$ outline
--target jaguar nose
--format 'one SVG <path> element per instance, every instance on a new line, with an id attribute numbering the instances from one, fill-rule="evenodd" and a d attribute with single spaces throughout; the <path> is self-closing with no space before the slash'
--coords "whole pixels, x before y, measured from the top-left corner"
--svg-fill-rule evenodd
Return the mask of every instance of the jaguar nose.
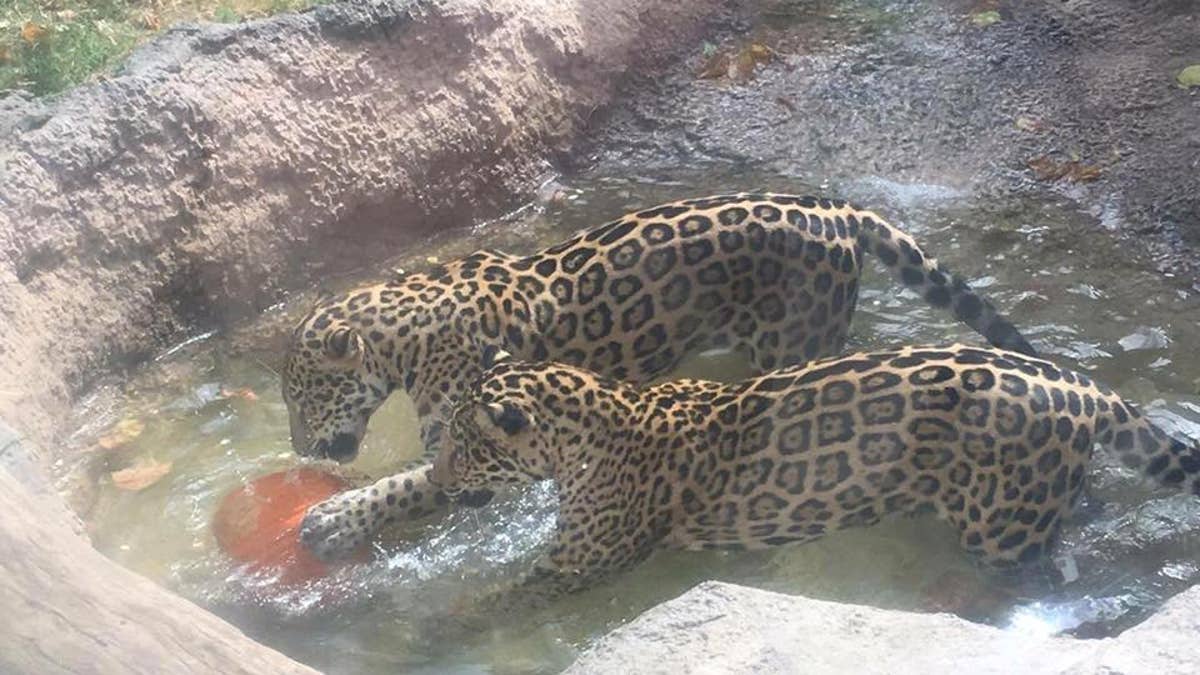
<path id="1" fill-rule="evenodd" d="M 353 434 L 345 433 L 340 433 L 335 436 L 331 442 L 327 443 L 323 455 L 340 463 L 346 463 L 351 461 L 356 457 L 358 450 L 358 439 Z"/>
<path id="2" fill-rule="evenodd" d="M 459 503 L 474 508 L 480 508 L 488 504 L 495 494 L 492 490 L 480 488 L 475 490 L 463 491 L 451 496 L 456 498 Z"/>

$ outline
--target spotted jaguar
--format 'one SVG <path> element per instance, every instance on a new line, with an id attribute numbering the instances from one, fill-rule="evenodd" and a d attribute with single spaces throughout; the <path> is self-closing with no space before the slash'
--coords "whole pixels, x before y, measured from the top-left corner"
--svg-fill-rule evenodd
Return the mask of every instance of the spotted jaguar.
<path id="1" fill-rule="evenodd" d="M 397 389 L 404 389 L 415 402 L 428 459 L 436 456 L 450 408 L 498 349 L 531 360 L 548 359 L 583 367 L 619 379 L 641 383 L 672 370 L 684 355 L 711 348 L 742 349 L 759 372 L 841 352 L 858 295 L 864 254 L 871 253 L 903 283 L 936 307 L 945 308 L 995 345 L 1032 355 L 1034 349 L 992 305 L 923 251 L 911 237 L 874 214 L 835 200 L 791 196 L 738 194 L 680 201 L 633 213 L 526 257 L 482 250 L 427 273 L 410 274 L 321 301 L 293 330 L 283 375 L 283 393 L 290 414 L 292 446 L 299 454 L 353 461 L 372 413 Z M 303 541 L 322 558 L 337 557 L 354 549 L 386 522 L 429 515 L 448 503 L 444 494 L 427 484 L 427 465 L 335 497 L 311 509 L 302 528 Z M 488 491 L 460 498 L 474 505 L 488 500 Z"/>
<path id="2" fill-rule="evenodd" d="M 501 359 L 466 392 L 448 424 L 449 443 L 437 457 L 430 480 L 452 496 L 458 491 L 552 479 L 559 487 L 557 533 L 535 577 L 540 592 L 578 590 L 641 562 L 656 549 L 755 549 L 810 541 L 844 528 L 872 525 L 887 516 L 931 509 L 957 529 L 961 545 L 991 567 L 1013 567 L 1041 559 L 1081 494 L 1096 443 L 1158 482 L 1200 494 L 1200 444 L 1170 438 L 1109 388 L 1046 361 L 1003 350 L 954 345 L 941 347 L 916 346 L 826 359 L 729 384 L 684 379 L 643 389 L 569 365 Z"/>

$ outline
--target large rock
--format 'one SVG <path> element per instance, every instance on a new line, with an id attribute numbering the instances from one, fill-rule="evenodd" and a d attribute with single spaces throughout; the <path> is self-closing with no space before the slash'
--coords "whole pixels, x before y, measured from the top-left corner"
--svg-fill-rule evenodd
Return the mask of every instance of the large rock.
<path id="1" fill-rule="evenodd" d="M 921 614 L 849 605 L 785 595 L 717 582 L 705 582 L 673 600 L 654 607 L 629 624 L 610 633 L 579 658 L 566 672 L 575 675 L 633 672 L 641 674 L 721 673 L 912 674 L 963 672 L 975 675 L 1116 673 L 1157 675 L 1200 672 L 1200 657 L 1193 644 L 1200 633 L 1200 588 L 1194 588 L 1176 597 L 1149 620 L 1114 639 L 1090 640 L 1041 636 L 975 624 L 947 614 Z"/>
<path id="2" fill-rule="evenodd" d="M 229 624 L 107 560 L 77 534 L 78 524 L 53 492 L 45 490 L 33 467 L 15 447 L 19 442 L 0 425 L 0 464 L 9 470 L 0 470 L 0 564 L 0 673 L 144 673 L 148 675 L 160 673 L 316 673 L 279 653 L 255 643 Z M 29 491 L 18 482 L 18 475 L 34 481 L 38 487 Z"/>
<path id="3" fill-rule="evenodd" d="M 100 374 L 138 361 L 190 330 L 256 311 L 312 279 L 398 254 L 402 244 L 433 229 L 496 215 L 532 188 L 552 157 L 566 148 L 594 110 L 608 101 L 625 72 L 652 64 L 694 34 L 719 1 L 601 0 L 567 3 L 550 0 L 369 0 L 325 6 L 311 12 L 239 25 L 175 28 L 135 54 L 121 74 L 46 104 L 16 96 L 0 101 L 0 417 L 20 430 L 0 435 L 0 673 L 103 672 L 287 673 L 308 670 L 245 637 L 234 627 L 105 559 L 79 536 L 80 527 L 45 480 L 46 460 L 31 448 L 50 447 L 68 431 L 59 427 L 75 395 Z"/>

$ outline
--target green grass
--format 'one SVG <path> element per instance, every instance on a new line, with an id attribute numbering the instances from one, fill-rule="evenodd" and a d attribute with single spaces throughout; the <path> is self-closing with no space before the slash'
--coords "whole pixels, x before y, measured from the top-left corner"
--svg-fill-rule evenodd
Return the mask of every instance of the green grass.
<path id="1" fill-rule="evenodd" d="M 23 88 L 38 96 L 58 93 L 97 75 L 109 72 L 135 47 L 170 25 L 182 21 L 209 21 L 228 23 L 311 7 L 330 0 L 0 0 L 0 92 Z"/>
<path id="2" fill-rule="evenodd" d="M 223 3 L 215 8 L 212 15 L 213 21 L 220 23 L 235 23 L 241 20 L 242 17 L 239 14 L 231 5 Z"/>

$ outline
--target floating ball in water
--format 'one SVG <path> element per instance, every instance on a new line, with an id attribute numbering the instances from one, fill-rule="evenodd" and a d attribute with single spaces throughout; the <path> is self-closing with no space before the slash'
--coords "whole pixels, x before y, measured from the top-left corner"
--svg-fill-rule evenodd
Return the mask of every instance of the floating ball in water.
<path id="1" fill-rule="evenodd" d="M 214 516 L 212 527 L 219 547 L 234 560 L 246 565 L 248 571 L 276 575 L 276 583 L 284 588 L 299 586 L 328 574 L 332 568 L 302 546 L 299 534 L 300 525 L 309 507 L 353 486 L 337 475 L 309 467 L 300 467 L 260 477 L 224 496 Z M 357 559 L 365 557 L 365 550 Z"/>

